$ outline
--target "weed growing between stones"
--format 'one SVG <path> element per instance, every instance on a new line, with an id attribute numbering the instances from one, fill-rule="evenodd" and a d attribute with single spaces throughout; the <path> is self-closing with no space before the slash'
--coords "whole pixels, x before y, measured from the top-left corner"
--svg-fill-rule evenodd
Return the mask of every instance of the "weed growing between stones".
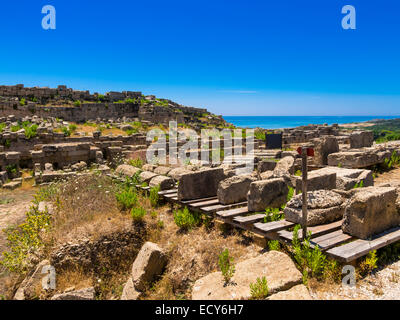
<path id="1" fill-rule="evenodd" d="M 228 284 L 232 277 L 233 277 L 235 270 L 235 266 L 233 263 L 233 259 L 234 258 L 230 257 L 228 249 L 225 249 L 219 256 L 218 263 L 219 267 L 224 278 L 225 284 Z"/>
<path id="2" fill-rule="evenodd" d="M 264 277 L 260 278 L 258 278 L 256 279 L 256 283 L 251 283 L 250 285 L 250 289 L 251 299 L 258 300 L 264 299 L 268 296 L 269 290 L 266 278 Z"/>
<path id="3" fill-rule="evenodd" d="M 293 237 L 292 244 L 294 255 L 294 259 L 300 268 L 303 272 L 305 271 L 312 276 L 319 276 L 323 273 L 326 262 L 326 257 L 320 250 L 318 246 L 316 246 L 312 250 L 310 243 L 311 232 L 307 235 L 302 244 L 298 237 L 298 232 L 301 228 L 301 225 L 296 225 L 293 231 Z"/>
<path id="4" fill-rule="evenodd" d="M 272 240 L 268 241 L 268 247 L 270 251 L 274 250 L 276 251 L 280 251 L 281 247 L 279 241 L 277 240 Z"/>
<path id="5" fill-rule="evenodd" d="M 284 215 L 280 208 L 267 208 L 265 211 L 266 216 L 264 218 L 264 223 L 265 223 L 282 220 L 284 217 Z"/>
<path id="6" fill-rule="evenodd" d="M 143 160 L 139 158 L 134 158 L 136 159 L 132 159 L 128 161 L 128 164 L 138 168 L 142 168 L 143 164 Z"/>

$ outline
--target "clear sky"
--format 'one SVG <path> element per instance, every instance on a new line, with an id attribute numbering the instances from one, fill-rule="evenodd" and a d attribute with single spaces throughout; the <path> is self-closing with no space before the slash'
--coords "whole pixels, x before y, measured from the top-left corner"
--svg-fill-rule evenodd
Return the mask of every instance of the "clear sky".
<path id="1" fill-rule="evenodd" d="M 0 2 L 0 83 L 9 85 L 23 83 L 27 86 L 54 86 L 64 84 L 76 89 L 87 89 L 93 92 L 132 90 L 171 99 L 183 104 L 206 108 L 218 114 L 229 115 L 400 115 L 400 2 L 396 0 L 264 0 L 260 1 L 244 0 L 168 0 L 124 0 L 103 1 L 85 0 L 15 0 Z M 356 30 L 343 30 L 341 24 L 342 16 L 341 9 L 348 3 L 356 8 Z M 43 30 L 41 25 L 43 5 L 52 4 L 56 9 L 56 30 Z"/>

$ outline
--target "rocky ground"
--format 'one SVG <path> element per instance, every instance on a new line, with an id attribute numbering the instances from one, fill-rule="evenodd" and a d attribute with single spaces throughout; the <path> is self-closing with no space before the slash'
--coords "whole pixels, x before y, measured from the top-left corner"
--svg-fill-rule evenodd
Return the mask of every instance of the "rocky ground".
<path id="1" fill-rule="evenodd" d="M 172 214 L 166 206 L 153 210 L 148 203 L 142 203 L 148 212 L 154 212 L 145 218 L 148 228 L 146 239 L 157 243 L 169 253 L 170 261 L 164 274 L 154 287 L 145 291 L 143 299 L 162 299 L 191 298 L 191 287 L 196 287 L 195 282 L 218 270 L 217 257 L 223 248 L 229 248 L 239 268 L 241 262 L 254 258 L 262 254 L 261 248 L 257 246 L 245 235 L 233 234 L 228 236 L 222 234 L 216 226 L 209 230 L 204 227 L 193 230 L 189 233 L 180 233 L 173 220 Z M 71 248 L 75 245 L 74 239 L 79 235 L 83 235 L 95 244 L 100 235 L 95 236 L 100 230 L 102 234 L 115 233 L 114 229 L 118 226 L 117 231 L 125 231 L 126 223 L 130 218 L 113 211 L 112 216 L 109 208 L 115 208 L 114 198 L 110 196 L 106 181 L 96 181 L 90 184 L 78 183 L 64 187 L 63 209 L 74 214 L 68 218 L 68 223 L 57 227 L 57 238 Z M 313 299 L 332 300 L 363 299 L 400 299 L 400 260 L 357 281 L 355 290 L 340 284 L 310 279 L 308 285 L 310 294 Z M 97 270 L 90 276 L 76 272 L 62 273 L 58 279 L 61 288 L 58 293 L 64 293 L 71 288 L 82 290 L 87 287 L 95 287 L 97 292 L 104 292 L 105 296 L 100 298 L 119 299 L 122 287 L 128 277 L 134 257 L 125 270 L 117 271 L 118 280 L 113 280 L 119 289 L 101 288 L 102 284 L 96 284 L 97 281 L 106 279 Z M 0 191 L 0 228 L 2 229 L 22 222 L 36 190 L 25 185 L 21 188 L 13 191 Z M 0 299 L 10 291 L 10 284 L 17 278 L 4 270 L 0 270 Z M 400 181 L 400 168 L 377 175 L 376 184 Z M 304 291 L 304 287 L 300 286 L 301 280 L 298 273 L 292 292 L 288 290 L 283 299 L 298 298 L 299 292 Z M 79 217 L 78 213 L 82 214 L 82 207 L 85 214 L 97 213 L 99 218 L 87 220 L 86 216 Z M 6 243 L 4 234 L 0 233 L 0 252 L 4 251 Z M 161 220 L 163 224 L 162 228 L 155 227 Z M 118 240 L 107 238 L 107 241 L 112 243 Z M 274 279 L 268 279 L 272 286 Z M 100 198 L 103 205 L 99 208 Z M 102 214 L 101 209 L 107 211 Z"/>

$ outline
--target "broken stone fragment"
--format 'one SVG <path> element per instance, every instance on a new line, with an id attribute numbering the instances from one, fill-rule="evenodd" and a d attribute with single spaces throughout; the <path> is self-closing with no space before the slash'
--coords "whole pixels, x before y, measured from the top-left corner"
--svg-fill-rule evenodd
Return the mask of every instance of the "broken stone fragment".
<path id="1" fill-rule="evenodd" d="M 345 205 L 343 197 L 337 193 L 329 190 L 318 190 L 316 191 L 311 191 L 307 192 L 307 214 L 307 226 L 313 226 L 333 222 L 342 218 L 345 210 Z M 302 193 L 293 197 L 287 204 L 284 210 L 285 218 L 287 220 L 298 224 L 302 224 Z"/>
<path id="2" fill-rule="evenodd" d="M 268 207 L 274 208 L 278 208 L 285 204 L 287 200 L 287 196 L 289 191 L 287 184 L 283 178 L 273 178 L 275 179 L 264 180 L 252 182 L 250 185 L 249 191 L 247 195 L 248 205 L 249 211 L 256 212 L 264 211 Z"/>
<path id="3" fill-rule="evenodd" d="M 395 188 L 391 187 L 369 187 L 358 189 L 349 201 L 344 214 L 344 220 L 342 226 L 343 232 L 362 239 L 367 239 L 376 234 L 397 226 L 400 224 L 400 215 L 397 209 L 396 204 L 398 196 Z"/>

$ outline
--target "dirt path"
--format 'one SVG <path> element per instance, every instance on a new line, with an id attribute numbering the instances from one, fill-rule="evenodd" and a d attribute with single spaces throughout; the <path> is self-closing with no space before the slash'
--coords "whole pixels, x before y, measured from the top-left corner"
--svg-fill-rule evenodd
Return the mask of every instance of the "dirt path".
<path id="1" fill-rule="evenodd" d="M 390 171 L 380 174 L 374 179 L 375 185 L 379 185 L 379 184 L 392 182 L 400 184 L 400 168 L 396 168 Z"/>

